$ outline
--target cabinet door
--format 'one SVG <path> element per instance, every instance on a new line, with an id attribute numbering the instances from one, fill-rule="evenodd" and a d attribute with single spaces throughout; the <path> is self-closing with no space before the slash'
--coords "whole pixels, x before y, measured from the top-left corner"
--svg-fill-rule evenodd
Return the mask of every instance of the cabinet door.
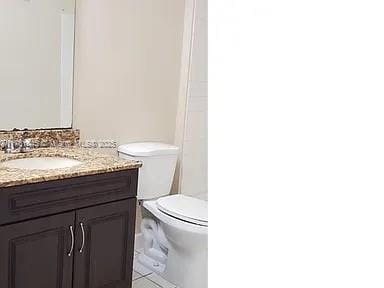
<path id="1" fill-rule="evenodd" d="M 53 216 L 0 227 L 0 288 L 72 288 L 72 272 L 73 254 L 68 256 L 73 239 L 70 227 L 74 228 L 75 213 L 71 212 Z"/>
<path id="2" fill-rule="evenodd" d="M 74 288 L 118 288 L 122 287 L 127 288 L 131 287 L 133 257 L 134 249 L 135 218 L 136 206 L 136 199 L 131 199 L 80 210 L 76 212 L 76 244 L 74 275 Z"/>

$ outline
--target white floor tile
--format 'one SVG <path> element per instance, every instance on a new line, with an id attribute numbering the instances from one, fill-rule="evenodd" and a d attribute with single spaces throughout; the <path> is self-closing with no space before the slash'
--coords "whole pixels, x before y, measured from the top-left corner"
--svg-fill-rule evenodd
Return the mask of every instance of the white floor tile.
<path id="1" fill-rule="evenodd" d="M 133 272 L 132 279 L 133 281 L 139 278 L 144 277 L 142 275 L 134 271 Z"/>
<path id="2" fill-rule="evenodd" d="M 164 288 L 174 288 L 177 286 L 173 284 L 164 279 L 160 276 L 158 274 L 152 273 L 152 274 L 147 276 L 146 278 L 154 282 L 160 286 Z"/>
<path id="3" fill-rule="evenodd" d="M 159 286 L 153 282 L 145 278 L 141 278 L 132 282 L 132 288 L 158 288 L 161 286 Z"/>
<path id="4" fill-rule="evenodd" d="M 137 259 L 138 258 L 134 259 L 133 268 L 134 272 L 136 272 L 144 276 L 146 276 L 153 273 L 154 272 L 144 266 L 140 263 L 139 263 Z"/>

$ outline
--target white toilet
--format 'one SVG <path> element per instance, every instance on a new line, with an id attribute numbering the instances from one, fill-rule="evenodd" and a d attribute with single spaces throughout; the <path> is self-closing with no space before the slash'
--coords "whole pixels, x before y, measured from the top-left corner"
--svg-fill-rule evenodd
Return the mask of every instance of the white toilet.
<path id="1" fill-rule="evenodd" d="M 207 288 L 208 252 L 208 211 L 207 202 L 205 201 L 182 195 L 173 195 L 169 196 L 174 175 L 179 151 L 178 147 L 166 144 L 153 142 L 145 142 L 143 143 L 134 143 L 122 145 L 118 147 L 119 156 L 126 159 L 141 160 L 143 164 L 139 171 L 138 192 L 138 199 L 143 200 L 143 206 L 150 215 L 144 217 L 141 228 L 144 238 L 144 253 L 140 254 L 139 261 L 149 268 L 158 273 L 170 282 L 181 288 Z"/>

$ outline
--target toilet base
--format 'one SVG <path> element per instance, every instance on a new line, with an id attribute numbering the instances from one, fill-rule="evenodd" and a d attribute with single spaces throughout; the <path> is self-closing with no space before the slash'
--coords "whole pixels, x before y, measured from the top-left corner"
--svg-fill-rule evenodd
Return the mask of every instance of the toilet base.
<path id="1" fill-rule="evenodd" d="M 165 270 L 162 277 L 168 281 L 175 284 L 181 288 L 207 288 L 208 286 L 207 280 L 208 278 L 207 272 L 208 273 L 207 261 L 208 257 L 207 253 L 202 252 L 194 255 L 184 255 L 183 252 L 185 250 L 179 251 L 173 248 L 169 249 L 168 262 Z"/>
<path id="2" fill-rule="evenodd" d="M 207 262 L 208 253 L 198 253 L 194 255 L 184 255 L 183 250 L 179 251 L 170 247 L 169 251 L 167 265 L 165 265 L 142 253 L 138 257 L 138 262 L 150 270 L 158 274 L 170 283 L 174 283 L 180 288 L 204 288 L 208 287 L 207 280 L 207 269 L 208 271 Z"/>
<path id="3" fill-rule="evenodd" d="M 172 217 L 160 211 L 156 205 L 156 201 L 144 201 L 144 208 L 150 212 L 158 224 L 158 231 L 162 231 L 166 239 L 167 257 L 165 271 L 159 274 L 166 280 L 180 288 L 208 288 L 208 227 L 188 223 Z M 153 270 L 150 266 L 149 269 Z"/>
<path id="4" fill-rule="evenodd" d="M 148 256 L 143 253 L 142 253 L 138 256 L 138 260 L 140 264 L 141 264 L 152 271 L 158 274 L 160 274 L 164 273 L 165 269 L 166 266 L 162 263 L 159 262 L 152 258 Z"/>

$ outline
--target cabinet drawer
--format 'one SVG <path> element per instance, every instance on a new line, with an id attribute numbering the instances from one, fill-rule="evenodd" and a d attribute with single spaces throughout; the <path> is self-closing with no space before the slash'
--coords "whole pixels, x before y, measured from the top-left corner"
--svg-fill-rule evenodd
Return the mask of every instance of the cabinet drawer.
<path id="1" fill-rule="evenodd" d="M 24 220 L 29 218 L 42 216 L 85 207 L 118 200 L 136 197 L 138 170 L 133 169 L 123 171 L 100 174 L 53 181 L 49 181 L 42 183 L 24 185 L 0 189 L 0 225 L 13 222 Z"/>

